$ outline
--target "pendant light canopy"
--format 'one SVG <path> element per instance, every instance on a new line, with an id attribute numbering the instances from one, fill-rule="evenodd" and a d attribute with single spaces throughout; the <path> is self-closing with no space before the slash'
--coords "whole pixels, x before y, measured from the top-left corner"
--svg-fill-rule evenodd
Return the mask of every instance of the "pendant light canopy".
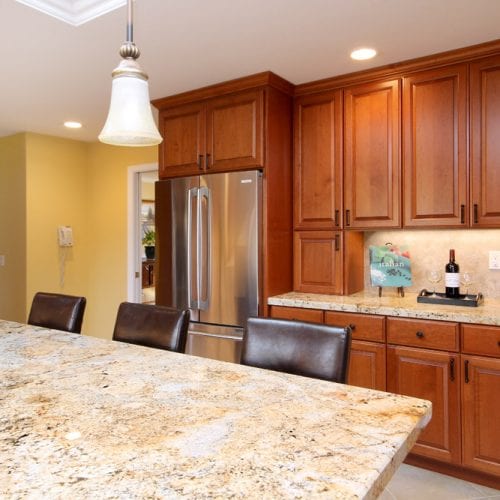
<path id="1" fill-rule="evenodd" d="M 140 56 L 140 52 L 133 41 L 132 0 L 128 0 L 127 5 L 128 11 L 127 34 L 126 42 L 120 47 L 120 54 L 123 59 L 118 66 L 112 73 L 112 91 L 110 107 L 106 122 L 99 136 L 99 140 L 104 143 L 123 146 L 149 146 L 158 144 L 163 140 L 155 124 L 151 109 L 148 85 L 148 76 L 140 67 L 136 60 Z"/>

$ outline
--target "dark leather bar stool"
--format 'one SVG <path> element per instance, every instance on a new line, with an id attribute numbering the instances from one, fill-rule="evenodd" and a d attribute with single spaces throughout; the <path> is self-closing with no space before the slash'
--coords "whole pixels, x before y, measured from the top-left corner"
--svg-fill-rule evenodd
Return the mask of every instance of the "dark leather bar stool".
<path id="1" fill-rule="evenodd" d="M 124 302 L 119 306 L 113 336 L 113 340 L 178 352 L 185 352 L 190 316 L 189 310 L 180 310 L 163 306 Z"/>
<path id="2" fill-rule="evenodd" d="M 243 340 L 241 363 L 245 365 L 337 382 L 345 383 L 347 378 L 351 339 L 351 331 L 349 327 L 342 327 L 288 320 L 269 318 L 249 318 Z"/>
<path id="3" fill-rule="evenodd" d="M 42 292 L 38 292 L 34 296 L 28 319 L 28 324 L 75 333 L 80 333 L 86 304 L 86 298 L 84 297 Z"/>

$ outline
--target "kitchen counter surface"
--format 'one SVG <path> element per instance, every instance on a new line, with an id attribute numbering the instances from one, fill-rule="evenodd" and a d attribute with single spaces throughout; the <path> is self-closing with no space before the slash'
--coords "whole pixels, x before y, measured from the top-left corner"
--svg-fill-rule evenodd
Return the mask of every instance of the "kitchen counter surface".
<path id="1" fill-rule="evenodd" d="M 269 305 L 307 308 L 382 315 L 435 320 L 439 320 L 500 326 L 500 300 L 492 299 L 485 299 L 483 304 L 477 307 L 469 307 L 445 305 L 425 304 L 417 302 L 417 294 L 406 292 L 404 297 L 397 296 L 395 290 L 383 290 L 383 296 L 378 298 L 378 290 L 372 290 L 361 292 L 347 296 L 326 295 L 318 294 L 291 292 L 268 298 Z"/>
<path id="2" fill-rule="evenodd" d="M 14 323 L 0 320 L 0 498 L 256 498 L 377 498 L 431 417 L 431 403 L 422 400 L 196 357 Z"/>

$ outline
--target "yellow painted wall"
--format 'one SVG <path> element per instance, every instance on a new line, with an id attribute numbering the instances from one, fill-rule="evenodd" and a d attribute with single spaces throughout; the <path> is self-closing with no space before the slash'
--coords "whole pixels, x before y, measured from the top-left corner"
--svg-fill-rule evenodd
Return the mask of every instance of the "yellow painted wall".
<path id="1" fill-rule="evenodd" d="M 0 267 L 0 318 L 15 321 L 24 322 L 26 305 L 26 231 L 25 220 L 26 216 L 25 167 L 25 134 L 17 134 L 9 137 L 0 138 L 0 255 L 5 255 L 5 266 Z"/>
<path id="2" fill-rule="evenodd" d="M 26 318 L 34 293 L 41 291 L 87 296 L 88 255 L 87 236 L 87 144 L 82 142 L 29 133 L 26 136 L 26 188 L 27 210 L 26 219 L 27 237 L 26 284 L 27 305 Z M 59 247 L 57 239 L 57 228 L 61 225 L 68 225 L 73 228 L 74 246 L 64 249 Z"/>
<path id="3" fill-rule="evenodd" d="M 137 148 L 116 147 L 93 142 L 88 149 L 88 197 L 89 257 L 88 295 L 92 300 L 92 305 L 88 304 L 88 310 L 86 314 L 86 333 L 105 338 L 111 338 L 119 304 L 127 299 L 127 175 L 130 166 L 156 163 L 158 158 L 157 147 Z"/>

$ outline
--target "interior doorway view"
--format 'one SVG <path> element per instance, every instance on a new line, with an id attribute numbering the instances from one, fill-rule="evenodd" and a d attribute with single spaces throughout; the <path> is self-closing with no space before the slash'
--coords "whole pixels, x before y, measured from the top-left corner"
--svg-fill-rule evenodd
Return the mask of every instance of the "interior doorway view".
<path id="1" fill-rule="evenodd" d="M 139 201 L 140 199 L 139 214 L 140 256 L 141 261 L 140 272 L 140 282 L 141 284 L 140 303 L 155 304 L 155 263 L 156 259 L 155 250 L 155 183 L 158 179 L 158 173 L 155 169 L 154 171 L 139 172 Z"/>

